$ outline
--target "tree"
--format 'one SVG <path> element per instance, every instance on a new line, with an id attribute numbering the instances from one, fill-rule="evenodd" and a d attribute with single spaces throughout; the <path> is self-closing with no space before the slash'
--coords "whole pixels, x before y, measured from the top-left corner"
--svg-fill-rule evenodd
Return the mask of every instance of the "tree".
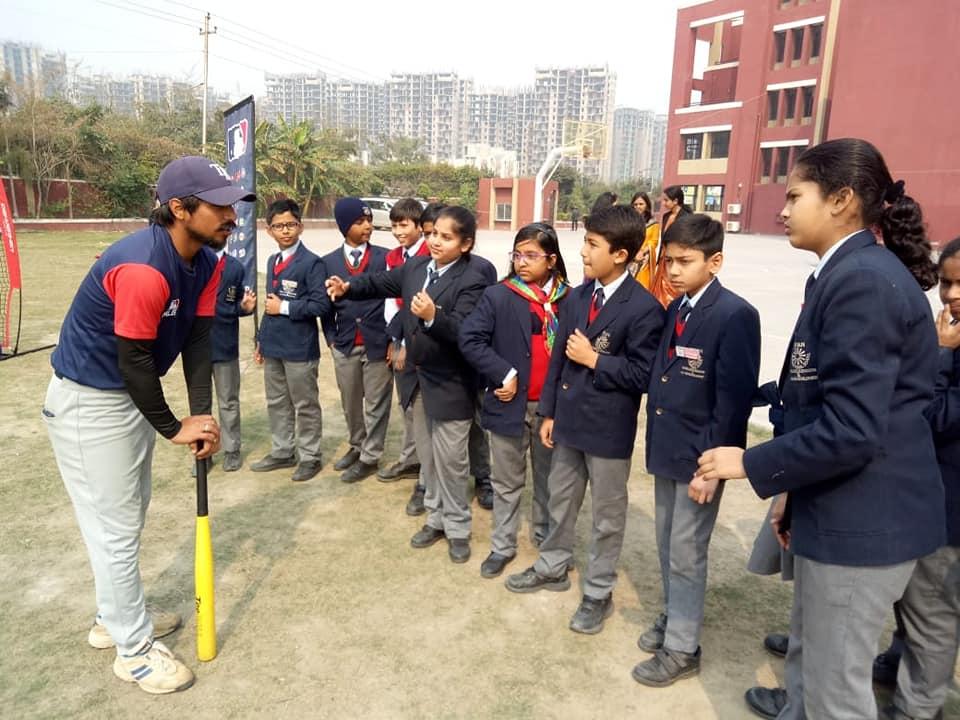
<path id="1" fill-rule="evenodd" d="M 427 156 L 420 140 L 413 138 L 381 136 L 371 153 L 371 163 L 375 165 L 394 162 L 404 164 L 412 164 L 421 165 L 427 161 Z"/>

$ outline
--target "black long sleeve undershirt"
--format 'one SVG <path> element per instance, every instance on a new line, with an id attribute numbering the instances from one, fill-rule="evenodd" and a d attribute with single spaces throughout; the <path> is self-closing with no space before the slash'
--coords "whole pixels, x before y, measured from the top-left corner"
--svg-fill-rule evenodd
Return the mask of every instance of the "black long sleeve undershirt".
<path id="1" fill-rule="evenodd" d="M 169 439 L 174 437 L 180 430 L 181 424 L 167 405 L 152 354 L 153 340 L 136 340 L 117 336 L 118 352 L 118 366 L 127 391 L 136 406 L 158 433 Z M 210 344 L 210 331 L 213 318 L 196 318 L 191 329 L 191 333 L 181 353 L 188 393 L 191 414 L 209 414 L 212 404 Z"/>

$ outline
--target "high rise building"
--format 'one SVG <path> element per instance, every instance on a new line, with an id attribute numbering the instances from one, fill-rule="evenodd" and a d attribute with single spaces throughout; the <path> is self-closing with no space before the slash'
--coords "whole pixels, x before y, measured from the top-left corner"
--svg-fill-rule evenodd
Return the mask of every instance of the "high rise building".
<path id="1" fill-rule="evenodd" d="M 639 178 L 651 178 L 655 176 L 653 156 L 656 114 L 652 111 L 621 107 L 614 111 L 613 132 L 610 142 L 610 181 L 621 182 L 635 180 Z"/>
<path id="2" fill-rule="evenodd" d="M 921 203 L 933 241 L 944 242 L 955 236 L 960 225 L 960 206 L 954 197 L 960 152 L 955 125 L 958 106 L 957 94 L 946 91 L 944 72 L 922 69 L 954 67 L 956 22 L 937 22 L 938 18 L 955 19 L 939 0 L 919 0 L 907 4 L 893 0 L 711 0 L 678 10 L 664 182 L 683 186 L 688 206 L 726 221 L 728 229 L 781 234 L 783 229 L 780 216 L 788 175 L 798 156 L 808 147 L 832 138 L 860 136 L 880 148 L 895 178 L 904 177 L 908 193 Z"/>
<path id="3" fill-rule="evenodd" d="M 664 164 L 666 148 L 666 142 L 668 122 L 668 116 L 665 114 L 657 114 L 654 119 L 650 166 L 651 170 L 651 179 L 658 182 L 662 180 L 664 172 Z"/>
<path id="4" fill-rule="evenodd" d="M 366 150 L 380 138 L 386 135 L 388 128 L 387 119 L 384 112 L 386 93 L 383 84 L 367 82 L 357 82 L 350 80 L 328 80 L 325 85 L 321 127 L 343 131 L 355 131 L 359 149 Z"/>
<path id="5" fill-rule="evenodd" d="M 265 98 L 264 107 L 259 110 L 264 116 L 271 119 L 281 117 L 288 122 L 297 122 L 308 119 L 318 125 L 323 124 L 323 115 L 326 96 L 326 76 L 320 72 L 313 74 L 302 73 L 290 74 L 265 74 Z"/>
<path id="6" fill-rule="evenodd" d="M 551 149 L 562 146 L 564 119 L 603 123 L 606 127 L 608 147 L 613 128 L 616 76 L 605 66 L 573 68 L 537 68 L 533 92 L 533 123 L 532 145 L 528 164 L 523 170 L 529 173 L 537 171 Z M 566 161 L 584 175 L 600 179 L 609 179 L 610 157 L 608 152 L 606 160 L 570 158 Z"/>
<path id="7" fill-rule="evenodd" d="M 391 137 L 405 137 L 420 140 L 427 155 L 434 161 L 459 157 L 468 138 L 468 118 L 470 110 L 470 98 L 473 90 L 472 81 L 462 79 L 455 73 L 393 73 L 386 84 L 387 133 Z"/>
<path id="8" fill-rule="evenodd" d="M 45 52 L 38 46 L 13 42 L 3 42 L 0 57 L 0 78 L 7 77 L 15 87 L 39 97 L 51 97 L 65 95 L 67 76 L 66 54 Z M 18 94 L 14 93 L 14 102 Z"/>

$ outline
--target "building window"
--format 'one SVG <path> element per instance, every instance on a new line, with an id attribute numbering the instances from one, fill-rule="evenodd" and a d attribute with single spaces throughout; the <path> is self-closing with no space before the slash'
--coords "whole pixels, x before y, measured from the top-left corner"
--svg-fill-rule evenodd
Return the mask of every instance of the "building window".
<path id="1" fill-rule="evenodd" d="M 683 160 L 696 160 L 702 158 L 702 134 L 687 134 L 683 136 L 684 140 L 684 151 Z"/>
<path id="2" fill-rule="evenodd" d="M 797 88 L 788 88 L 784 90 L 784 120 L 793 120 L 796 114 Z"/>
<path id="3" fill-rule="evenodd" d="M 821 24 L 810 25 L 810 57 L 811 61 L 817 60 L 820 56 L 821 52 L 822 36 L 823 25 Z"/>
<path id="4" fill-rule="evenodd" d="M 771 180 L 771 176 L 773 159 L 773 148 L 761 148 L 761 171 L 760 184 L 769 184 Z"/>
<path id="5" fill-rule="evenodd" d="M 713 212 L 718 213 L 722 212 L 723 204 L 723 197 L 724 185 L 709 185 L 704 187 L 704 212 Z"/>
<path id="6" fill-rule="evenodd" d="M 698 185 L 683 185 L 681 187 L 684 197 L 684 205 L 692 211 L 698 211 L 697 202 L 697 197 Z"/>
<path id="7" fill-rule="evenodd" d="M 792 29 L 792 62 L 797 64 L 801 60 L 803 51 L 803 44 L 804 28 L 802 27 Z"/>
<path id="8" fill-rule="evenodd" d="M 768 124 L 775 124 L 778 118 L 779 95 L 779 91 L 775 90 L 767 91 L 768 117 Z"/>
<path id="9" fill-rule="evenodd" d="M 774 33 L 774 51 L 775 65 L 782 65 L 785 59 L 786 47 L 786 31 L 779 31 Z"/>
<path id="10" fill-rule="evenodd" d="M 729 154 L 730 131 L 722 131 L 710 133 L 710 158 L 727 158 Z"/>
<path id="11" fill-rule="evenodd" d="M 812 117 L 814 102 L 814 86 L 806 86 L 802 88 L 802 117 L 804 120 L 808 120 Z"/>
<path id="12" fill-rule="evenodd" d="M 790 156 L 791 148 L 787 147 L 781 147 L 777 149 L 776 174 L 776 181 L 778 184 L 782 184 L 786 183 L 790 164 Z"/>
<path id="13" fill-rule="evenodd" d="M 496 206 L 496 221 L 512 221 L 512 204 L 508 203 L 498 203 Z"/>

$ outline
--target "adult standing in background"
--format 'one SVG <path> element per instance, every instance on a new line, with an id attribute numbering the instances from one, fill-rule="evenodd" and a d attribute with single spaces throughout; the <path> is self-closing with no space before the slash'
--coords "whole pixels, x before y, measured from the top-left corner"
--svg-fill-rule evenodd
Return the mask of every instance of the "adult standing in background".
<path id="1" fill-rule="evenodd" d="M 661 197 L 661 205 L 664 210 L 660 224 L 660 237 L 663 238 L 675 220 L 681 215 L 690 212 L 684 203 L 683 189 L 679 186 L 675 185 L 665 188 Z M 677 294 L 669 280 L 664 257 L 662 253 L 656 264 L 651 283 L 650 291 L 665 308 L 673 301 Z"/>
<path id="2" fill-rule="evenodd" d="M 633 273 L 637 281 L 647 289 L 651 288 L 654 268 L 657 262 L 657 254 L 660 232 L 658 220 L 654 216 L 651 202 L 647 193 L 641 191 L 634 194 L 630 205 L 639 213 L 644 220 L 646 228 L 644 241 L 638 254 L 635 259 L 636 267 Z"/>

